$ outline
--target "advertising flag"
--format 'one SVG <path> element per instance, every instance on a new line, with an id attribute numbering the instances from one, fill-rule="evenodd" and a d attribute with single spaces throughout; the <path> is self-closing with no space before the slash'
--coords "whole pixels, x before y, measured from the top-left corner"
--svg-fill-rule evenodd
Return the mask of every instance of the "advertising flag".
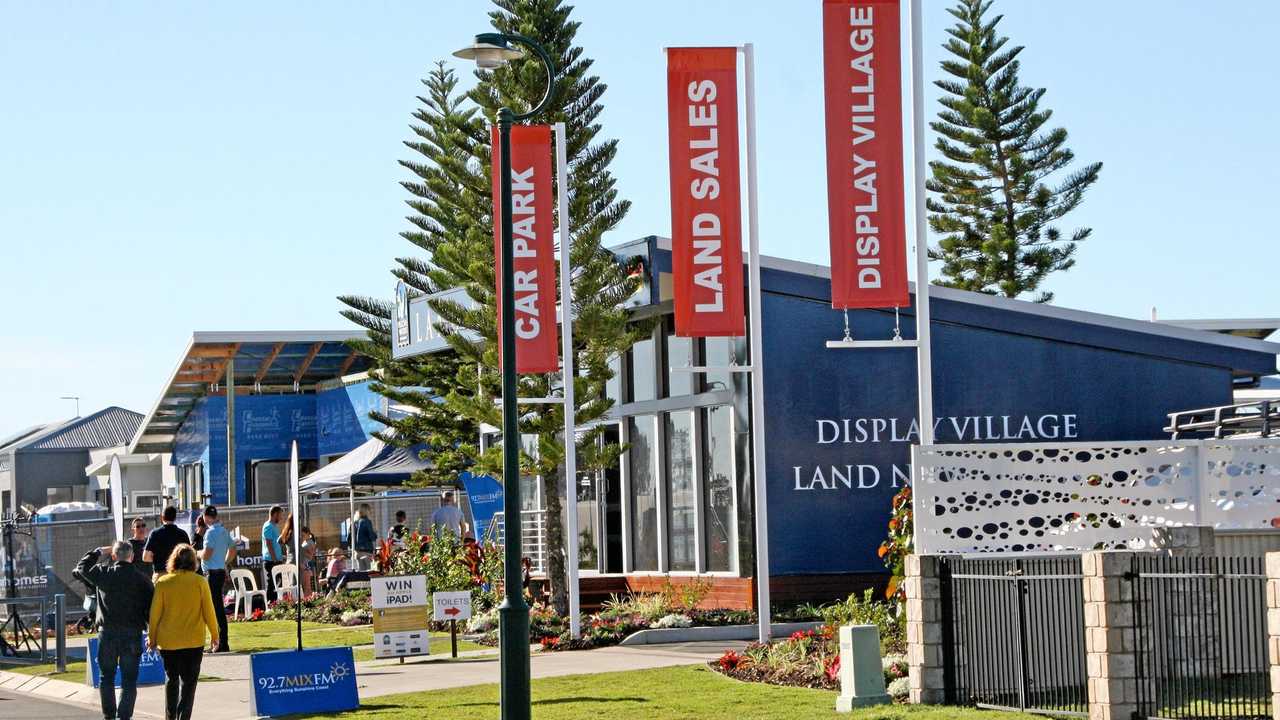
<path id="1" fill-rule="evenodd" d="M 116 541 L 123 541 L 125 537 L 124 533 L 123 496 L 124 490 L 121 464 L 118 455 L 112 454 L 109 472 L 109 490 L 115 535 Z"/>
<path id="2" fill-rule="evenodd" d="M 513 238 L 513 286 L 515 297 L 516 370 L 519 374 L 558 371 L 555 267 L 552 213 L 553 201 L 551 151 L 551 127 L 515 125 L 511 129 L 511 170 Z M 501 263 L 501 197 L 498 129 L 494 126 L 491 136 L 494 151 L 492 182 L 494 225 L 495 262 Z M 496 289 L 500 300 L 502 291 L 502 272 L 496 272 Z M 502 323 L 501 305 L 499 300 L 498 315 L 499 337 Z"/>
<path id="3" fill-rule="evenodd" d="M 835 309 L 907 306 L 909 298 L 907 287 L 901 91 L 900 0 L 823 0 L 823 24 L 829 236 L 831 256 L 832 304 Z"/>
<path id="4" fill-rule="evenodd" d="M 737 47 L 673 48 L 667 49 L 669 150 L 672 218 L 672 265 L 676 335 L 690 337 L 743 336 L 744 327 L 737 85 Z"/>

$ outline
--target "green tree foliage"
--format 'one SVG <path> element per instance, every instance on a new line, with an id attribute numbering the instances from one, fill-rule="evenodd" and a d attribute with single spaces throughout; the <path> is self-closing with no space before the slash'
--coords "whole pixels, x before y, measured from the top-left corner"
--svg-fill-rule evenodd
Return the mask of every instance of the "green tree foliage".
<path id="1" fill-rule="evenodd" d="M 944 91 L 937 120 L 930 125 L 939 136 L 934 146 L 944 159 L 931 162 L 932 177 L 927 182 L 930 227 L 943 238 L 929 256 L 943 262 L 943 285 L 1010 297 L 1036 291 L 1036 302 L 1051 302 L 1053 294 L 1039 289 L 1047 274 L 1072 268 L 1077 244 L 1090 236 L 1091 228 L 1077 228 L 1067 237 L 1053 224 L 1079 205 L 1087 189 L 1097 180 L 1102 163 L 1090 164 L 1059 177 L 1075 158 L 1066 146 L 1067 130 L 1047 127 L 1052 111 L 1040 107 L 1045 90 L 1022 87 L 1018 79 L 1020 47 L 1005 48 L 1009 38 L 996 35 L 996 28 L 1003 16 L 985 17 L 992 0 L 962 0 L 949 11 L 958 21 L 947 31 L 951 38 L 942 46 L 952 55 L 940 64 L 947 77 L 934 83 Z"/>
<path id="2" fill-rule="evenodd" d="M 543 95 L 546 79 L 537 58 L 529 57 L 494 70 L 476 71 L 477 85 L 465 95 L 458 92 L 456 75 L 440 63 L 431 72 L 412 128 L 416 138 L 406 144 L 418 157 L 401 163 L 415 178 L 402 184 L 410 193 L 412 229 L 402 235 L 427 256 L 400 257 L 393 273 L 419 294 L 461 288 L 472 303 L 432 300 L 451 352 L 395 363 L 388 361 L 390 306 L 364 298 L 344 297 L 345 315 L 370 330 L 370 341 L 359 348 L 378 360 L 382 379 L 377 391 L 420 412 L 413 417 L 388 421 L 402 441 L 426 440 L 449 461 L 445 470 L 437 458 L 437 479 L 451 482 L 463 466 L 501 478 L 501 448 L 492 447 L 482 454 L 476 441 L 479 424 L 500 426 L 498 357 L 490 163 L 490 124 L 503 104 L 521 111 Z M 622 304 L 638 290 L 641 278 L 632 261 L 621 262 L 602 246 L 601 236 L 623 219 L 630 203 L 619 198 L 608 166 L 616 152 L 617 140 L 601 138 L 598 118 L 606 85 L 590 72 L 592 62 L 574 42 L 579 25 L 561 0 L 497 0 L 489 18 L 497 31 L 519 33 L 540 42 L 556 64 L 557 82 L 549 108 L 536 122 L 566 124 L 573 276 L 576 421 L 580 427 L 602 418 L 612 405 L 603 388 L 612 375 L 609 362 L 650 330 L 641 323 L 630 323 Z M 557 405 L 521 406 L 522 474 L 542 477 L 545 502 L 548 570 L 557 607 L 566 605 L 563 523 L 563 408 Z M 603 442 L 603 425 L 578 433 L 578 470 L 588 472 L 616 465 L 622 446 Z M 519 396 L 540 397 L 560 393 L 560 374 L 520 376 Z M 456 331 L 469 330 L 476 343 Z"/>

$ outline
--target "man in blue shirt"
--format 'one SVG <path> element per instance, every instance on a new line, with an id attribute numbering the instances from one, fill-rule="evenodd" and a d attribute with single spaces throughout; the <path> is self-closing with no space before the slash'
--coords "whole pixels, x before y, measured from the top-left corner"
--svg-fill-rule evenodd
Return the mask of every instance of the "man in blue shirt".
<path id="1" fill-rule="evenodd" d="M 201 554 L 219 628 L 219 645 L 211 651 L 221 653 L 230 652 L 228 638 L 224 599 L 224 587 L 227 575 L 227 562 L 234 557 L 235 546 L 230 534 L 218 519 L 218 509 L 211 505 L 206 507 L 203 514 L 208 528 L 204 537 L 204 547 Z"/>
<path id="2" fill-rule="evenodd" d="M 280 525 L 283 513 L 283 508 L 277 505 L 270 508 L 268 520 L 262 525 L 262 557 L 268 601 L 275 601 L 277 597 L 274 582 L 271 571 L 284 560 L 283 548 L 280 542 L 281 530 Z"/>

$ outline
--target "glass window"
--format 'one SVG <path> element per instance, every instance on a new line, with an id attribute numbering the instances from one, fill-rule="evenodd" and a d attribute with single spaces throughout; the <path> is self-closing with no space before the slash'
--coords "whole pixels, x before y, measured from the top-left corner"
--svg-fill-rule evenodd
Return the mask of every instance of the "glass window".
<path id="1" fill-rule="evenodd" d="M 634 344 L 630 352 L 630 366 L 629 401 L 634 402 L 657 399 L 657 363 L 655 343 L 651 336 Z"/>
<path id="2" fill-rule="evenodd" d="M 705 365 L 711 367 L 725 367 L 731 365 L 737 360 L 736 349 L 737 342 L 736 338 L 716 337 L 704 339 L 704 351 Z M 704 391 L 733 390 L 735 373 L 721 371 L 702 374 Z"/>
<path id="3" fill-rule="evenodd" d="M 522 475 L 520 479 L 521 511 L 532 511 L 544 509 L 541 496 L 541 484 L 537 475 Z M 521 434 L 521 440 L 522 452 L 536 460 L 539 456 L 538 447 L 538 436 L 530 434 Z"/>
<path id="4" fill-rule="evenodd" d="M 632 569 L 640 571 L 658 571 L 658 516 L 657 493 L 658 471 L 655 460 L 656 427 L 655 416 L 635 416 L 629 420 L 629 447 L 628 454 L 629 472 L 631 529 Z"/>
<path id="5" fill-rule="evenodd" d="M 624 367 L 622 354 L 609 359 L 608 366 L 613 372 L 613 375 L 606 383 L 605 389 L 606 397 L 613 400 L 615 406 L 621 404 L 625 401 L 623 390 Z"/>
<path id="6" fill-rule="evenodd" d="M 695 520 L 697 499 L 694 478 L 693 412 L 677 412 L 666 415 L 668 487 L 668 545 L 669 569 L 675 571 L 692 571 L 696 569 L 696 551 Z"/>
<path id="7" fill-rule="evenodd" d="M 592 472 L 577 472 L 576 499 L 579 568 L 583 570 L 599 570 L 599 520 L 597 492 L 598 473 Z"/>
<path id="8" fill-rule="evenodd" d="M 695 394 L 697 386 L 697 376 L 693 373 L 676 369 L 697 364 L 695 352 L 696 342 L 694 338 L 681 337 L 674 335 L 674 327 L 668 322 L 667 335 L 668 378 L 668 396 L 672 397 Z"/>
<path id="9" fill-rule="evenodd" d="M 703 426 L 703 498 L 704 523 L 703 534 L 706 571 L 731 571 L 736 540 L 736 511 L 734 495 L 734 442 L 731 419 L 732 407 L 719 406 L 701 410 Z"/>

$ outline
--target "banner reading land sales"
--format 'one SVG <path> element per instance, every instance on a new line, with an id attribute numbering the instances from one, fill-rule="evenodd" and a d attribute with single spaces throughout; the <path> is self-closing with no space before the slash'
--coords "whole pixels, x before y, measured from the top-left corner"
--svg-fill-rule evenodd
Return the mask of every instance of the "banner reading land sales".
<path id="1" fill-rule="evenodd" d="M 374 648 L 375 658 L 390 658 L 429 654 L 429 622 L 427 584 L 425 575 L 408 576 L 370 577 Z"/>
<path id="2" fill-rule="evenodd" d="M 671 48 L 667 50 L 668 71 L 669 153 L 672 215 L 672 265 L 676 335 L 697 337 L 742 336 L 744 331 L 737 85 L 737 47 Z"/>
<path id="3" fill-rule="evenodd" d="M 905 306 L 910 298 L 907 287 L 901 93 L 900 0 L 823 0 L 823 18 L 829 231 L 831 259 L 832 304 L 835 309 Z"/>
<path id="4" fill-rule="evenodd" d="M 551 128 L 547 126 L 514 125 L 511 129 L 511 166 L 513 245 L 513 286 L 515 298 L 516 369 L 518 373 L 552 372 L 559 369 L 557 342 L 555 261 L 553 254 Z M 501 263 L 501 205 L 500 164 L 495 150 L 492 175 L 495 263 Z M 502 272 L 496 272 L 496 291 L 500 299 L 502 291 Z M 491 134 L 492 148 L 499 148 L 498 128 L 494 127 Z M 499 301 L 498 322 L 500 336 L 502 320 Z"/>

